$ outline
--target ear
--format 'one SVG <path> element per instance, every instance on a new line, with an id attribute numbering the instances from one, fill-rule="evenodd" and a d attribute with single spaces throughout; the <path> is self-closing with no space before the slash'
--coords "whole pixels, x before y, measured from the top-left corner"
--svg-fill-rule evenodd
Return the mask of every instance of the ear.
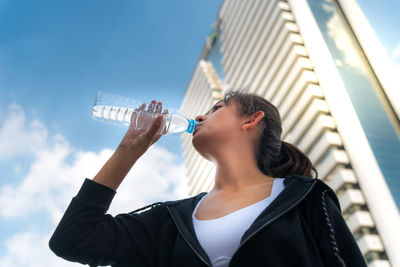
<path id="1" fill-rule="evenodd" d="M 244 130 L 251 128 L 255 128 L 256 127 L 258 122 L 264 117 L 264 112 L 260 111 L 258 111 L 250 116 L 249 120 L 243 125 L 242 125 L 241 129 Z"/>

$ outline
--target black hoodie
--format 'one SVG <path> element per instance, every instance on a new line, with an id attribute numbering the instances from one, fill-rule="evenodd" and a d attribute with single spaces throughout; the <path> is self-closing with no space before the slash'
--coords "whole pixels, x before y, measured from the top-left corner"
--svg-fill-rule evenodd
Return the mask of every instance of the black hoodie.
<path id="1" fill-rule="evenodd" d="M 197 240 L 192 221 L 192 213 L 197 203 L 206 192 L 190 198 L 174 201 L 156 203 L 130 213 L 120 214 L 114 217 L 106 213 L 116 192 L 109 188 L 86 178 L 77 195 L 71 202 L 50 240 L 49 244 L 54 253 L 67 260 L 96 266 L 111 265 L 116 267 L 127 266 L 152 266 L 169 267 L 188 266 L 192 267 L 203 266 L 212 266 L 209 258 Z M 294 175 L 284 178 L 285 188 L 257 218 L 242 237 L 239 248 L 233 255 L 229 266 L 310 267 L 333 266 L 362 267 L 367 266 L 357 245 L 341 214 L 340 204 L 333 190 L 321 180 Z"/>

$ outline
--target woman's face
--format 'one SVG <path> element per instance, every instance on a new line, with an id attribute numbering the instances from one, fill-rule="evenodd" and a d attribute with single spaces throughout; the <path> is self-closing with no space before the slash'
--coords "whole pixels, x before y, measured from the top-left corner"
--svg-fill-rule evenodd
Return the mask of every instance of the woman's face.
<path id="1" fill-rule="evenodd" d="M 197 116 L 194 120 L 199 121 L 199 126 L 193 134 L 192 143 L 195 148 L 201 155 L 207 159 L 212 160 L 213 157 L 220 149 L 232 144 L 235 139 L 240 134 L 243 121 L 237 114 L 237 103 L 232 99 L 227 106 L 222 100 L 214 105 L 206 114 Z"/>

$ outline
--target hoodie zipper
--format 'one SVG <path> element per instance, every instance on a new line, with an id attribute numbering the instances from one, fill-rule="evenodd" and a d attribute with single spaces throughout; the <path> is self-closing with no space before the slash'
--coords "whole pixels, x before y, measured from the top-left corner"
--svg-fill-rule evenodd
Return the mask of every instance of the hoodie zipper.
<path id="1" fill-rule="evenodd" d="M 198 253 L 197 251 L 191 244 L 183 232 L 182 233 L 181 227 L 182 227 L 178 222 L 173 214 L 170 210 L 168 206 L 167 208 L 173 220 L 178 227 L 177 228 L 179 232 L 183 238 L 190 247 L 195 253 L 206 265 L 211 267 L 207 260 Z"/>
<path id="2" fill-rule="evenodd" d="M 232 257 L 233 258 L 236 253 L 248 240 L 265 227 L 272 222 L 281 216 L 300 202 L 307 196 L 314 186 L 316 182 L 314 182 L 304 195 L 293 204 L 282 212 L 277 215 L 276 216 L 265 223 L 245 239 L 239 246 L 235 253 Z M 167 207 L 168 211 L 170 214 L 174 222 L 177 226 L 178 231 L 189 246 L 194 252 L 207 266 L 211 267 L 207 260 L 199 254 L 196 250 L 191 244 L 181 229 L 182 226 L 180 225 L 174 215 L 169 208 L 170 207 Z"/>
<path id="3" fill-rule="evenodd" d="M 303 196 L 292 205 L 286 209 L 282 212 L 275 216 L 265 223 L 250 235 L 241 243 L 236 251 L 238 251 L 248 240 L 265 227 L 272 222 L 281 216 L 289 210 L 291 209 L 304 199 L 309 193 L 311 191 L 315 184 L 315 181 L 313 184 Z M 233 259 L 233 256 L 232 257 Z"/>

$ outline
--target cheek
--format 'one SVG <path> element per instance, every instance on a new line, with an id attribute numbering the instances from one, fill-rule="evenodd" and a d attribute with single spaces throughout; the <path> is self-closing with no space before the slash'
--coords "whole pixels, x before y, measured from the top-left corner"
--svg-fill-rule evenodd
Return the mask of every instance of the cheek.
<path id="1" fill-rule="evenodd" d="M 240 126 L 238 123 L 238 121 L 233 118 L 229 116 L 220 116 L 215 118 L 215 121 L 213 121 L 213 132 L 217 133 L 218 132 L 228 134 L 233 132 L 240 128 Z"/>
<path id="2" fill-rule="evenodd" d="M 232 130 L 232 126 L 226 121 L 221 121 L 219 122 L 211 123 L 204 127 L 199 129 L 194 136 L 193 135 L 192 142 L 193 144 L 197 144 L 203 146 L 211 146 L 215 147 L 218 144 L 224 143 L 224 141 L 227 141 L 233 132 Z"/>
<path id="3" fill-rule="evenodd" d="M 215 142 L 219 142 L 227 140 L 231 136 L 237 131 L 240 130 L 240 125 L 237 120 L 228 114 L 223 112 L 219 112 L 213 114 L 206 119 L 205 125 L 201 127 L 198 131 L 193 137 L 193 141 L 210 144 L 215 144 Z"/>

